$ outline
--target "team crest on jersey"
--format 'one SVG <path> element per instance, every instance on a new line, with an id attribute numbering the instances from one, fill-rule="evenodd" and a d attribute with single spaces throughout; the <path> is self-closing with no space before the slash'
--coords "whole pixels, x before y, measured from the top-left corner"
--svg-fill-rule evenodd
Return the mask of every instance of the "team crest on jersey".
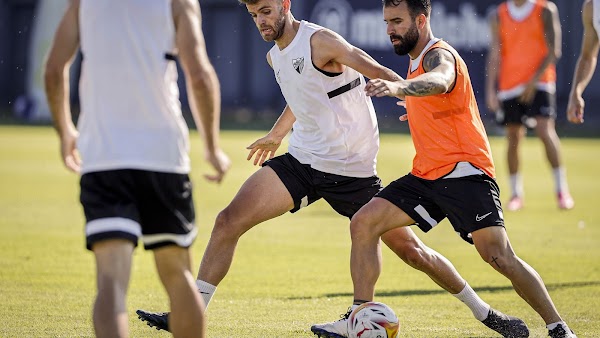
<path id="1" fill-rule="evenodd" d="M 296 71 L 300 74 L 302 73 L 304 66 L 304 57 L 300 57 L 300 58 L 293 59 L 293 66 Z"/>

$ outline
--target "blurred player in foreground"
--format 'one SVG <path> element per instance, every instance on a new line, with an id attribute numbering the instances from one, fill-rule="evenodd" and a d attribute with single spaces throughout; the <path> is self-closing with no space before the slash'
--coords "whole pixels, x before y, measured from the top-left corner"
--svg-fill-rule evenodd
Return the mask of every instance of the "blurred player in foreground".
<path id="1" fill-rule="evenodd" d="M 205 324 L 202 299 L 196 290 L 190 267 L 189 248 L 197 234 L 191 184 L 188 174 L 190 169 L 188 129 L 182 116 L 178 94 L 175 54 L 179 56 L 186 76 L 193 117 L 204 138 L 206 157 L 216 173 L 206 178 L 219 183 L 231 163 L 219 147 L 220 92 L 218 79 L 206 53 L 198 2 L 194 0 L 74 0 L 70 4 L 59 26 L 47 61 L 45 75 L 46 92 L 57 132 L 60 138 L 62 159 L 69 170 L 80 173 L 81 201 L 86 218 L 85 230 L 88 249 L 95 253 L 97 273 L 97 294 L 93 309 L 94 330 L 97 337 L 128 337 L 128 318 L 125 301 L 130 277 L 132 253 L 141 237 L 146 250 L 153 250 L 158 273 L 169 297 L 172 313 L 171 326 L 174 337 L 205 337 Z M 77 128 L 73 125 L 69 99 L 69 67 L 79 46 L 83 56 L 80 90 L 81 110 Z"/>

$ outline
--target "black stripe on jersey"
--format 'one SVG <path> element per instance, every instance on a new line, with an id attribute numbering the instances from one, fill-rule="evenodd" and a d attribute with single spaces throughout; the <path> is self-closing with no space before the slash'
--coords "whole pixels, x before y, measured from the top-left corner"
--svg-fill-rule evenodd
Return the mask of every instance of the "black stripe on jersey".
<path id="1" fill-rule="evenodd" d="M 342 94 L 360 85 L 360 78 L 357 78 L 351 82 L 334 90 L 327 93 L 327 94 L 330 99 L 337 96 Z"/>
<path id="2" fill-rule="evenodd" d="M 173 54 L 169 53 L 165 53 L 164 56 L 164 57 L 166 60 L 175 61 L 177 60 L 177 56 Z"/>

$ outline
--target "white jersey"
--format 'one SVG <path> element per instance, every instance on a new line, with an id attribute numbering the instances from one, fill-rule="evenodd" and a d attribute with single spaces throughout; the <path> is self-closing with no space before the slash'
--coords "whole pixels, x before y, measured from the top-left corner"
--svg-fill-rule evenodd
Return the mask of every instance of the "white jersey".
<path id="1" fill-rule="evenodd" d="M 302 20 L 299 30 L 291 43 L 281 51 L 276 44 L 269 52 L 276 79 L 286 100 L 296 119 L 289 142 L 289 153 L 303 164 L 308 164 L 314 169 L 325 172 L 350 177 L 370 177 L 376 174 L 376 158 L 379 147 L 379 133 L 374 109 L 370 98 L 364 93 L 365 79 L 361 74 L 347 66 L 342 74 L 327 74 L 315 68 L 312 61 L 310 39 L 314 33 L 325 28 Z"/>
<path id="2" fill-rule="evenodd" d="M 82 173 L 118 169 L 136 169 L 177 173 L 188 173 L 190 169 L 188 131 L 186 123 L 182 117 L 177 82 L 177 71 L 175 61 L 169 60 L 175 51 L 175 33 L 170 0 L 81 0 L 79 17 L 81 49 L 83 57 L 80 84 L 81 113 L 78 123 L 79 133 L 78 148 L 82 157 Z"/>
<path id="3" fill-rule="evenodd" d="M 593 26 L 599 39 L 600 39 L 600 0 L 593 0 L 592 4 L 593 14 L 592 21 L 593 19 Z"/>

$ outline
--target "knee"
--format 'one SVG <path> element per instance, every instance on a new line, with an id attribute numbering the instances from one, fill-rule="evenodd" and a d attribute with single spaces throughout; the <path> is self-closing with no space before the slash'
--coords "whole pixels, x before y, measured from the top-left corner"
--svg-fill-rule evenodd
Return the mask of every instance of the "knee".
<path id="1" fill-rule="evenodd" d="M 373 238 L 373 237 L 378 238 L 374 229 L 374 225 L 370 217 L 359 211 L 358 213 L 353 216 L 350 225 L 350 231 L 352 242 L 362 242 L 367 241 Z"/>
<path id="2" fill-rule="evenodd" d="M 234 222 L 235 218 L 231 214 L 228 208 L 225 208 L 217 215 L 213 229 L 211 237 L 227 238 L 230 237 L 239 237 L 242 233 L 236 228 L 238 228 Z"/>

